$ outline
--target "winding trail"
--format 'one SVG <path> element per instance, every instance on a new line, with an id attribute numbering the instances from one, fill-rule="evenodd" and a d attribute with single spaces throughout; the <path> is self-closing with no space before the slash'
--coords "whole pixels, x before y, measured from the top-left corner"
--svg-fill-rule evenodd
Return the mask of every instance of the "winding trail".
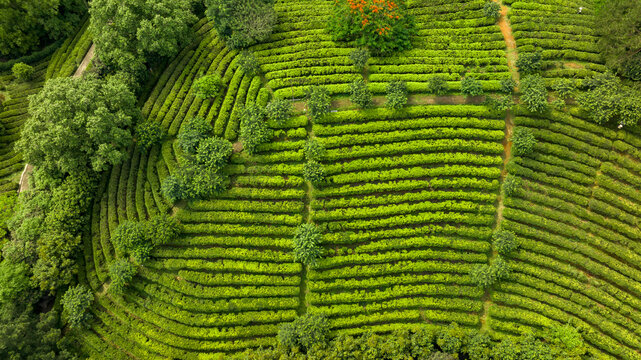
<path id="1" fill-rule="evenodd" d="M 508 66 L 513 79 L 517 84 L 517 89 L 520 77 L 516 64 L 518 56 L 516 44 L 507 15 L 509 11 L 508 7 L 502 4 L 502 0 L 492 0 L 501 5 L 500 17 L 498 23 L 506 43 L 506 54 Z M 511 138 L 514 127 L 513 114 L 511 110 L 506 111 L 506 120 L 505 137 L 503 141 L 504 150 L 503 161 L 503 166 L 500 179 L 501 185 L 507 175 L 507 165 L 511 158 L 512 143 Z M 481 331 L 488 332 L 488 325 L 487 321 L 492 303 L 491 296 L 491 289 L 487 288 L 483 297 L 483 311 L 480 317 Z M 497 206 L 496 221 L 494 230 L 499 229 L 503 218 L 504 203 L 503 202 L 503 196 L 500 192 L 497 201 Z M 488 263 L 492 263 L 499 254 L 493 250 Z"/>
<path id="2" fill-rule="evenodd" d="M 74 77 L 80 77 L 86 70 L 90 62 L 93 58 L 95 54 L 95 44 L 92 44 L 73 76 Z M 28 180 L 34 169 L 34 166 L 30 164 L 25 164 L 25 167 L 20 177 L 19 183 L 18 194 L 29 189 L 29 184 Z"/>

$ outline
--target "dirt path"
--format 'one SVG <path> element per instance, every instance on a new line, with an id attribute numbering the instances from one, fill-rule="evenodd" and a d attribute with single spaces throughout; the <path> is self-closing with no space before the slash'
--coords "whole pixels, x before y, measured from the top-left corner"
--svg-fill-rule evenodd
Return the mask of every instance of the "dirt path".
<path id="1" fill-rule="evenodd" d="M 508 7 L 502 4 L 501 0 L 493 0 L 501 5 L 501 15 L 498 21 L 498 24 L 505 41 L 507 50 L 506 53 L 509 68 L 513 78 L 518 84 L 520 77 L 518 70 L 516 66 L 516 61 L 518 57 L 516 42 L 514 38 L 511 26 L 507 15 L 509 11 Z"/>
<path id="2" fill-rule="evenodd" d="M 90 48 L 83 59 L 81 63 L 74 74 L 73 77 L 78 77 L 82 75 L 85 71 L 88 65 L 93 58 L 94 57 L 95 49 L 95 44 L 92 44 Z"/>

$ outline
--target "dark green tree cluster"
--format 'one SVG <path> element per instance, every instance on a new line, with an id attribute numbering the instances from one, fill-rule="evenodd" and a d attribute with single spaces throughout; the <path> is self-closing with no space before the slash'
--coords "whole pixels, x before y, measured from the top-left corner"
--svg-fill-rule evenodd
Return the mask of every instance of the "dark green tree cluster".
<path id="1" fill-rule="evenodd" d="M 521 94 L 520 99 L 530 111 L 535 112 L 542 113 L 548 110 L 548 95 L 544 80 L 540 75 L 536 74 L 537 75 L 526 75 L 521 81 L 520 86 Z"/>
<path id="2" fill-rule="evenodd" d="M 180 159 L 181 164 L 176 173 L 165 178 L 162 183 L 161 190 L 166 198 L 173 203 L 179 200 L 204 199 L 217 195 L 227 189 L 229 181 L 223 170 L 229 161 L 233 150 L 232 144 L 227 140 L 211 136 L 213 129 L 208 121 L 198 116 L 187 121 L 180 130 L 178 136 L 178 144 L 183 153 Z"/>
<path id="3" fill-rule="evenodd" d="M 386 108 L 391 109 L 398 110 L 403 108 L 407 104 L 408 100 L 408 95 L 407 84 L 403 81 L 393 81 L 388 84 L 386 90 Z"/>
<path id="4" fill-rule="evenodd" d="M 351 52 L 349 57 L 354 67 L 357 71 L 362 72 L 365 68 L 370 58 L 370 51 L 366 48 L 357 48 Z"/>
<path id="5" fill-rule="evenodd" d="M 271 34 L 276 23 L 277 17 L 273 7 L 273 0 L 205 0 L 205 4 L 207 8 L 206 13 L 207 17 L 213 21 L 215 28 L 219 35 L 227 44 L 231 49 L 244 48 L 262 42 L 268 39 Z"/>
<path id="6" fill-rule="evenodd" d="M 598 12 L 595 28 L 600 36 L 598 44 L 608 66 L 621 76 L 637 81 L 641 81 L 641 2 L 637 1 L 621 0 L 609 0 L 605 1 L 601 1 L 601 6 Z"/>
<path id="7" fill-rule="evenodd" d="M 461 91 L 464 95 L 469 96 L 479 96 L 483 94 L 483 90 L 481 82 L 476 79 L 472 77 L 465 77 L 461 83 Z"/>
<path id="8" fill-rule="evenodd" d="M 219 95 L 223 87 L 222 79 L 219 75 L 215 74 L 211 75 L 205 75 L 201 77 L 195 81 L 193 86 L 196 96 L 203 99 L 212 99 Z"/>
<path id="9" fill-rule="evenodd" d="M 307 266 L 314 267 L 316 266 L 318 261 L 323 255 L 323 250 L 321 246 L 322 240 L 322 234 L 320 229 L 314 224 L 301 224 L 296 229 L 293 241 L 294 247 L 294 256 L 297 261 L 302 263 Z"/>
<path id="10" fill-rule="evenodd" d="M 365 108 L 369 107 L 372 103 L 372 93 L 369 89 L 367 85 L 362 78 L 358 78 L 350 84 L 350 101 L 355 104 L 356 104 L 361 108 Z"/>
<path id="11" fill-rule="evenodd" d="M 238 59 L 238 64 L 241 69 L 247 76 L 252 77 L 256 76 L 260 74 L 260 65 L 254 53 L 246 50 L 242 51 Z"/>
<path id="12" fill-rule="evenodd" d="M 633 126 L 637 124 L 641 118 L 641 92 L 625 85 L 614 74 L 608 73 L 597 75 L 590 79 L 584 80 L 585 91 L 577 97 L 577 101 L 590 119 L 598 124 L 617 123 L 621 126 Z"/>
<path id="13" fill-rule="evenodd" d="M 265 109 L 254 103 L 251 103 L 243 108 L 240 115 L 241 119 L 239 137 L 243 145 L 243 149 L 251 155 L 255 154 L 259 145 L 269 141 L 273 138 L 274 132 L 268 125 L 266 119 L 267 115 Z M 276 113 L 280 112 L 273 106 L 270 113 L 276 119 L 281 117 Z"/>
<path id="14" fill-rule="evenodd" d="M 89 313 L 87 312 L 93 303 L 94 297 L 90 290 L 85 285 L 78 285 L 69 288 L 65 293 L 61 301 L 63 308 L 63 315 L 67 320 L 70 328 L 77 328 L 83 326 L 91 317 Z"/>
<path id="15" fill-rule="evenodd" d="M 522 183 L 521 179 L 515 175 L 511 174 L 508 174 L 505 178 L 502 185 L 502 189 L 505 196 L 509 197 L 516 193 L 517 190 L 521 187 Z"/>
<path id="16" fill-rule="evenodd" d="M 470 275 L 472 279 L 479 287 L 486 288 L 492 286 L 498 282 L 509 277 L 511 270 L 509 265 L 504 258 L 511 255 L 521 245 L 513 232 L 503 229 L 499 229 L 494 232 L 492 236 L 493 244 L 493 248 L 499 255 L 495 258 L 491 260 L 489 264 L 481 264 L 474 267 L 471 271 Z"/>
<path id="17" fill-rule="evenodd" d="M 5 0 L 0 2 L 0 51 L 0 55 L 13 57 L 23 55 L 43 44 L 51 41 L 61 39 L 71 34 L 87 11 L 86 3 L 81 0 Z"/>
<path id="18" fill-rule="evenodd" d="M 147 120 L 142 122 L 138 123 L 135 128 L 135 140 L 137 145 L 141 150 L 145 152 L 155 145 L 160 144 L 165 137 L 166 133 L 162 126 L 160 122 Z"/>
<path id="19" fill-rule="evenodd" d="M 281 325 L 278 332 L 278 340 L 280 345 L 286 349 L 298 349 L 305 353 L 309 352 L 315 345 L 322 344 L 329 342 L 329 320 L 322 314 L 313 314 L 307 313 L 290 323 L 286 323 Z"/>
<path id="20" fill-rule="evenodd" d="M 321 186 L 325 184 L 326 176 L 324 165 L 320 162 L 325 153 L 325 148 L 317 139 L 311 139 L 306 142 L 304 146 L 304 153 L 307 161 L 303 168 L 303 178 L 315 186 Z"/>
<path id="21" fill-rule="evenodd" d="M 497 21 L 500 17 L 500 12 L 501 8 L 500 4 L 496 2 L 491 0 L 487 0 L 484 5 L 482 9 L 483 13 L 484 16 L 495 21 Z"/>
<path id="22" fill-rule="evenodd" d="M 526 156 L 532 153 L 537 142 L 537 141 L 531 129 L 523 127 L 516 127 L 510 139 L 513 144 L 513 151 L 515 155 L 522 156 Z"/>
<path id="23" fill-rule="evenodd" d="M 427 92 L 431 94 L 438 95 L 444 95 L 448 93 L 449 87 L 444 76 L 440 75 L 434 75 L 429 78 L 427 82 Z"/>
<path id="24" fill-rule="evenodd" d="M 19 82 L 23 82 L 30 81 L 33 77 L 35 71 L 33 67 L 29 65 L 20 62 L 12 65 L 12 74 Z"/>
<path id="25" fill-rule="evenodd" d="M 518 67 L 520 73 L 526 75 L 539 73 L 542 68 L 542 53 L 539 51 L 534 51 L 536 52 L 524 53 L 519 54 L 518 58 L 515 65 Z"/>
<path id="26" fill-rule="evenodd" d="M 269 102 L 265 108 L 265 112 L 268 119 L 272 121 L 278 125 L 283 125 L 286 120 L 291 116 L 292 107 L 292 103 L 286 99 L 282 99 L 278 98 L 273 100 Z"/>
<path id="27" fill-rule="evenodd" d="M 313 122 L 322 118 L 329 113 L 330 108 L 331 104 L 331 98 L 329 93 L 327 89 L 323 87 L 317 86 L 311 86 L 305 90 L 305 95 L 307 103 L 307 108 L 311 118 Z"/>

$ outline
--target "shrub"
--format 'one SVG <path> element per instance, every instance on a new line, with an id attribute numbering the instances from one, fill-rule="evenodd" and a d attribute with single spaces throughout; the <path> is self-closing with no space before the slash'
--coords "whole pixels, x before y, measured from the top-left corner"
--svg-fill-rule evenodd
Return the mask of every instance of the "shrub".
<path id="1" fill-rule="evenodd" d="M 488 18 L 492 19 L 496 21 L 498 20 L 501 14 L 500 15 L 501 8 L 499 4 L 493 1 L 489 0 L 484 4 L 483 11 L 483 15 Z"/>
<path id="2" fill-rule="evenodd" d="M 162 182 L 161 187 L 161 191 L 164 197 L 172 204 L 184 198 L 186 193 L 185 184 L 181 180 L 181 179 L 175 176 L 167 176 Z"/>
<path id="3" fill-rule="evenodd" d="M 178 144 L 185 153 L 192 155 L 196 153 L 200 141 L 208 137 L 213 133 L 213 129 L 210 123 L 202 117 L 194 117 L 183 124 L 177 136 Z"/>
<path id="4" fill-rule="evenodd" d="M 559 98 L 563 99 L 567 99 L 571 97 L 575 92 L 577 90 L 575 85 L 573 81 L 569 79 L 558 79 L 554 81 L 551 87 L 557 94 Z"/>
<path id="5" fill-rule="evenodd" d="M 393 81 L 388 83 L 386 91 L 386 107 L 389 109 L 402 109 L 407 103 L 408 99 L 407 90 L 407 84 L 403 81 Z"/>
<path id="6" fill-rule="evenodd" d="M 510 273 L 511 273 L 511 269 L 508 263 L 499 255 L 492 263 L 491 270 L 494 274 L 496 281 L 500 281 L 509 277 Z"/>
<path id="7" fill-rule="evenodd" d="M 239 137 L 243 144 L 243 149 L 250 154 L 254 154 L 258 146 L 259 145 L 269 141 L 273 135 L 273 131 L 268 126 L 265 120 L 265 114 L 262 108 L 253 103 L 240 110 L 242 111 L 240 115 L 241 119 Z"/>
<path id="8" fill-rule="evenodd" d="M 218 171 L 226 166 L 233 151 L 233 146 L 228 140 L 214 137 L 206 138 L 200 141 L 195 156 L 196 162 L 201 166 L 210 171 Z"/>
<path id="9" fill-rule="evenodd" d="M 279 125 L 282 125 L 286 119 L 288 119 L 291 115 L 292 105 L 290 101 L 283 99 L 274 99 L 268 103 L 265 109 L 266 115 L 268 119 L 275 122 Z"/>
<path id="10" fill-rule="evenodd" d="M 165 214 L 153 217 L 147 222 L 145 222 L 146 236 L 151 241 L 154 246 L 163 245 L 168 243 L 176 238 L 182 230 L 180 223 L 175 218 Z"/>
<path id="11" fill-rule="evenodd" d="M 231 49 L 244 48 L 263 41 L 267 40 L 271 34 L 276 23 L 277 17 L 273 7 L 273 0 L 205 0 L 205 4 L 207 8 L 206 13 L 207 17 L 213 22 L 215 28 L 219 35 L 227 44 Z"/>
<path id="12" fill-rule="evenodd" d="M 557 99 L 559 98 L 552 100 L 549 105 L 554 109 L 558 111 L 559 111 L 563 110 L 566 105 L 566 102 L 562 99 Z"/>
<path id="13" fill-rule="evenodd" d="M 248 51 L 242 51 L 239 57 L 238 63 L 243 72 L 249 77 L 253 77 L 260 74 L 260 66 L 255 56 L 252 52 Z"/>
<path id="14" fill-rule="evenodd" d="M 456 323 L 451 323 L 450 325 L 442 329 L 438 335 L 437 339 L 437 343 L 440 348 L 445 352 L 450 353 L 457 353 L 461 350 L 464 345 L 466 341 L 467 334 L 466 330 L 462 328 Z"/>
<path id="15" fill-rule="evenodd" d="M 140 123 L 136 126 L 135 130 L 135 134 L 136 142 L 138 146 L 141 150 L 145 151 L 153 146 L 158 144 L 162 141 L 166 134 L 162 127 L 161 123 L 147 120 Z"/>
<path id="16" fill-rule="evenodd" d="M 313 268 L 317 265 L 318 259 L 320 259 L 322 255 L 322 250 L 321 245 L 322 239 L 322 235 L 319 228 L 313 224 L 301 224 L 296 229 L 293 241 L 294 254 L 295 260 Z"/>
<path id="17" fill-rule="evenodd" d="M 467 77 L 462 80 L 461 85 L 461 91 L 464 95 L 471 96 L 478 96 L 483 94 L 483 90 L 482 86 L 480 82 L 474 78 L 470 77 Z"/>
<path id="18" fill-rule="evenodd" d="M 303 149 L 307 160 L 320 161 L 324 155 L 326 150 L 324 146 L 318 140 L 314 139 L 310 139 L 306 141 Z"/>
<path id="19" fill-rule="evenodd" d="M 530 111 L 535 112 L 542 113 L 548 110 L 547 99 L 547 90 L 543 78 L 539 75 L 527 75 L 521 82 L 521 93 L 522 91 L 521 99 Z"/>
<path id="20" fill-rule="evenodd" d="M 502 186 L 503 188 L 503 192 L 507 197 L 511 197 L 521 186 L 521 179 L 515 175 L 509 174 L 505 177 L 505 179 Z"/>
<path id="21" fill-rule="evenodd" d="M 598 44 L 600 52 L 609 68 L 613 69 L 616 73 L 635 81 L 641 81 L 641 35 L 638 30 L 641 22 L 641 2 L 624 0 L 608 0 L 606 1 L 599 1 L 601 8 L 595 17 L 596 23 L 594 28 L 599 36 Z"/>
<path id="22" fill-rule="evenodd" d="M 362 78 L 359 78 L 350 84 L 350 101 L 358 105 L 362 108 L 370 107 L 372 100 L 372 94 Z"/>
<path id="23" fill-rule="evenodd" d="M 441 95 L 445 95 L 448 90 L 448 85 L 446 82 L 446 78 L 440 75 L 434 75 L 428 79 L 427 84 L 427 92 L 431 94 Z"/>
<path id="24" fill-rule="evenodd" d="M 604 73 L 583 81 L 588 90 L 577 97 L 578 103 L 592 121 L 601 124 L 612 122 L 617 122 L 622 126 L 633 126 L 637 124 L 641 118 L 641 92 L 622 84 L 620 80 L 611 73 Z"/>
<path id="25" fill-rule="evenodd" d="M 494 274 L 490 265 L 486 264 L 479 264 L 474 267 L 471 271 L 470 275 L 473 281 L 478 287 L 485 288 L 493 285 L 496 280 Z"/>
<path id="26" fill-rule="evenodd" d="M 125 288 L 137 273 L 137 268 L 131 263 L 125 259 L 120 259 L 115 261 L 109 265 L 109 275 L 111 279 L 111 283 L 109 287 L 109 292 L 116 294 L 122 294 Z"/>
<path id="27" fill-rule="evenodd" d="M 22 82 L 30 81 L 33 77 L 35 71 L 33 67 L 29 65 L 22 63 L 17 63 L 13 65 L 12 69 L 12 73 L 15 78 L 19 81 Z"/>
<path id="28" fill-rule="evenodd" d="M 17 197 L 15 193 L 8 192 L 0 194 L 0 244 L 7 234 L 8 230 L 8 222 L 14 215 L 14 210 L 16 203 Z"/>
<path id="29" fill-rule="evenodd" d="M 145 228 L 143 223 L 127 220 L 120 223 L 111 236 L 111 242 L 118 251 L 125 255 L 131 256 L 137 264 L 141 264 L 148 259 L 153 246 L 145 234 Z"/>
<path id="30" fill-rule="evenodd" d="M 504 112 L 512 108 L 514 104 L 513 98 L 509 95 L 505 95 L 496 97 L 490 96 L 486 96 L 484 101 L 484 105 L 490 108 L 494 111 L 500 112 Z"/>
<path id="31" fill-rule="evenodd" d="M 513 142 L 513 152 L 517 155 L 521 156 L 525 156 L 529 155 L 533 151 L 537 141 L 531 129 L 520 127 L 516 127 L 510 140 Z"/>
<path id="32" fill-rule="evenodd" d="M 184 191 L 183 198 L 188 200 L 197 199 L 207 199 L 218 195 L 226 190 L 229 184 L 229 178 L 217 172 L 197 167 L 188 167 L 181 170 L 182 183 L 184 184 Z"/>
<path id="33" fill-rule="evenodd" d="M 317 347 L 325 347 L 329 340 L 329 322 L 325 315 L 319 314 L 312 314 L 308 313 L 299 317 L 291 323 L 286 323 L 281 325 L 278 332 L 278 336 L 279 344 L 289 350 L 298 346 L 303 352 L 307 352 L 311 349 Z"/>
<path id="34" fill-rule="evenodd" d="M 516 81 L 511 78 L 505 78 L 507 79 L 503 79 L 500 81 L 501 91 L 505 93 L 510 94 L 514 93 L 515 87 L 517 86 Z"/>
<path id="35" fill-rule="evenodd" d="M 523 53 L 519 54 L 516 64 L 519 70 L 523 74 L 532 74 L 540 71 L 542 66 L 541 62 L 542 58 L 542 53 L 539 51 L 529 53 Z"/>
<path id="36" fill-rule="evenodd" d="M 362 0 L 358 5 L 356 0 L 340 0 L 335 1 L 329 24 L 329 29 L 334 40 L 353 41 L 358 47 L 367 47 L 377 54 L 387 54 L 408 49 L 412 46 L 410 39 L 417 31 L 413 17 L 409 16 L 404 1 L 378 0 Z"/>
<path id="37" fill-rule="evenodd" d="M 205 99 L 210 98 L 215 98 L 219 94 L 223 87 L 222 78 L 218 75 L 206 75 L 201 77 L 195 81 L 193 86 L 195 93 L 197 97 Z"/>
<path id="38" fill-rule="evenodd" d="M 519 243 L 517 239 L 515 234 L 511 231 L 505 230 L 497 230 L 492 236 L 494 249 L 501 255 L 507 255 L 515 250 L 519 247 Z"/>
<path id="39" fill-rule="evenodd" d="M 307 107 L 310 113 L 312 120 L 316 120 L 320 119 L 328 113 L 330 108 L 331 103 L 331 99 L 328 90 L 325 88 L 317 86 L 312 86 L 306 89 Z"/>
<path id="40" fill-rule="evenodd" d="M 325 181 L 325 170 L 322 164 L 316 161 L 312 160 L 308 160 L 303 169 L 303 176 L 305 180 L 310 182 L 315 186 L 321 186 Z"/>
<path id="41" fill-rule="evenodd" d="M 5 259 L 0 262 L 0 305 L 4 303 L 11 302 L 18 298 L 19 294 L 28 289 L 30 285 L 29 272 L 28 266 L 23 263 L 15 263 L 7 259 Z"/>
<path id="42" fill-rule="evenodd" d="M 61 302 L 63 309 L 63 315 L 67 318 L 70 328 L 77 328 L 82 326 L 91 316 L 87 311 L 93 303 L 94 297 L 90 290 L 83 285 L 78 285 L 74 287 L 71 287 L 67 290 L 62 298 Z"/>
<path id="43" fill-rule="evenodd" d="M 370 53 L 368 49 L 364 48 L 355 49 L 351 52 L 349 57 L 356 70 L 360 72 L 363 71 L 367 64 L 370 57 Z"/>

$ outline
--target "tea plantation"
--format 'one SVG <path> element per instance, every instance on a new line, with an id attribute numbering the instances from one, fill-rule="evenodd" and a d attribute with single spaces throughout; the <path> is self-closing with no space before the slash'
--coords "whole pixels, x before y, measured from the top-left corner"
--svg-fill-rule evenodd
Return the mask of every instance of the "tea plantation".
<path id="1" fill-rule="evenodd" d="M 641 104 L 641 12 L 632 0 L 397 0 L 156 0 L 56 0 L 55 21 L 41 13 L 21 42 L 8 42 L 0 57 L 0 313 L 0 359 L 641 359 Z M 17 14 L 6 12 L 9 26 L 35 12 L 27 0 Z M 628 33 L 603 25 L 613 19 L 632 28 Z M 627 48 L 619 50 L 610 40 L 618 35 Z"/>

